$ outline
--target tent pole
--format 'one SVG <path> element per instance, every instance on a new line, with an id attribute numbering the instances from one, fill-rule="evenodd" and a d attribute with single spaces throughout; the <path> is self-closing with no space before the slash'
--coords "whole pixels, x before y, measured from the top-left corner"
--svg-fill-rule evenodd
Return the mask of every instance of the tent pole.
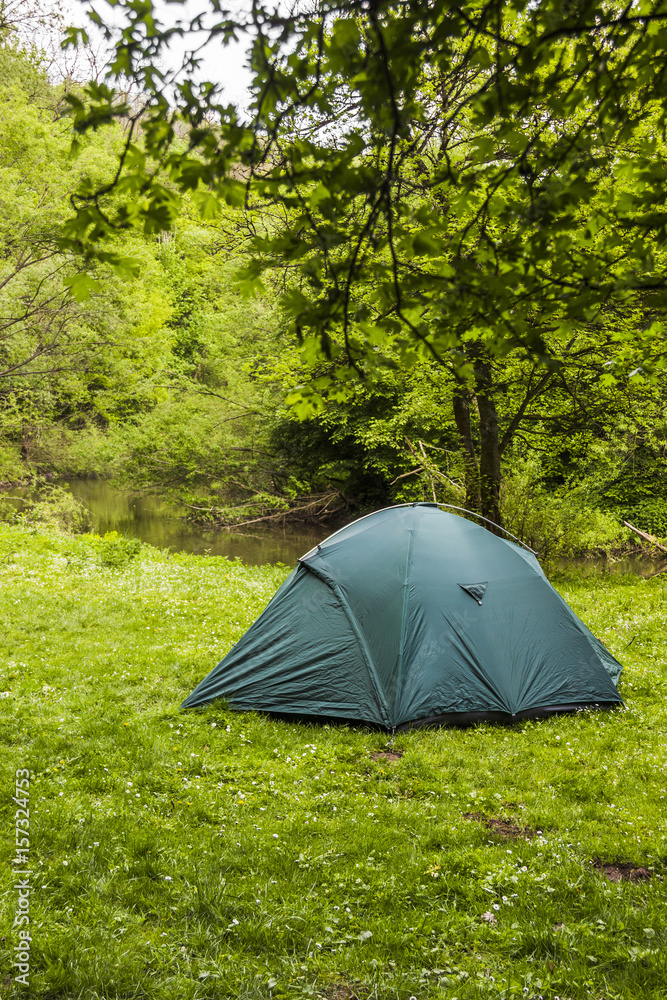
<path id="1" fill-rule="evenodd" d="M 461 507 L 439 503 L 428 503 L 427 506 L 435 506 L 439 508 L 445 508 L 466 513 L 502 531 L 515 541 L 534 555 L 538 553 L 516 536 L 503 527 L 477 513 Z M 391 505 L 363 516 L 350 523 L 356 523 L 383 511 L 407 507 L 423 505 L 419 502 L 407 502 L 401 504 Z M 328 541 L 340 532 L 346 529 L 350 525 L 345 525 L 331 534 L 326 540 Z M 310 549 L 304 556 L 300 557 L 298 561 L 305 559 L 310 553 L 319 548 L 319 545 Z"/>
<path id="2" fill-rule="evenodd" d="M 453 510 L 461 511 L 479 519 L 506 533 L 512 539 L 517 542 L 533 554 L 537 556 L 537 552 L 516 536 L 503 527 L 477 513 L 464 508 L 452 505 L 439 503 L 437 506 Z"/>

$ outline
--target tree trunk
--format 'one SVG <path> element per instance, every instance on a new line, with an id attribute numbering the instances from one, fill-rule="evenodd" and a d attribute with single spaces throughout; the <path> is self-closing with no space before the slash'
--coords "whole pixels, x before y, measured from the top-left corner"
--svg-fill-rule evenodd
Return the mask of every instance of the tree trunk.
<path id="1" fill-rule="evenodd" d="M 481 506 L 480 483 L 479 471 L 471 429 L 470 414 L 470 394 L 462 381 L 455 390 L 453 397 L 453 413 L 463 453 L 464 463 L 464 474 L 466 494 L 465 506 L 470 510 L 479 511 Z"/>
<path id="2" fill-rule="evenodd" d="M 31 448 L 35 434 L 34 428 L 30 425 L 24 422 L 23 421 L 21 435 L 21 446 L 20 451 L 21 457 L 24 462 L 29 462 L 30 458 Z"/>
<path id="3" fill-rule="evenodd" d="M 484 355 L 478 354 L 474 362 L 477 407 L 479 415 L 480 445 L 479 477 L 481 504 L 481 514 L 497 525 L 502 526 L 500 508 L 501 458 L 497 410 L 493 396 L 493 386 L 491 363 Z"/>

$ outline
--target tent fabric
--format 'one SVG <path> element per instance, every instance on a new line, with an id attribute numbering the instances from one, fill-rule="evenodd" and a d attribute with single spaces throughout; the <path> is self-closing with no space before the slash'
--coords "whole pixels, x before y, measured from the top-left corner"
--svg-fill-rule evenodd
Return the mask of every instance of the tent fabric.
<path id="1" fill-rule="evenodd" d="M 591 706 L 609 707 L 623 703 L 616 686 L 622 667 L 582 623 L 547 580 L 533 553 L 459 516 L 429 504 L 412 504 L 382 510 L 351 523 L 305 554 L 249 630 L 182 704 L 192 708 L 222 696 L 236 709 L 370 722 L 390 729 L 433 722 L 465 723 L 482 719 L 509 721 Z"/>

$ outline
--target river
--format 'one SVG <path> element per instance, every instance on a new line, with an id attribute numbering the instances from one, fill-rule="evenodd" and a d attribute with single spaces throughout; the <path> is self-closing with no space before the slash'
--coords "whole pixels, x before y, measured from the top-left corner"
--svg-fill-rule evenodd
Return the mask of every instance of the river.
<path id="1" fill-rule="evenodd" d="M 115 531 L 128 537 L 134 537 L 162 549 L 239 558 L 243 563 L 256 565 L 282 563 L 292 566 L 297 559 L 334 530 L 329 526 L 324 527 L 310 526 L 287 527 L 275 522 L 270 526 L 252 526 L 237 530 L 207 529 L 182 519 L 174 506 L 153 496 L 135 496 L 113 489 L 107 481 L 99 479 L 69 479 L 67 484 L 74 496 L 80 500 L 91 513 L 94 531 L 100 534 Z"/>
<path id="2" fill-rule="evenodd" d="M 244 563 L 253 565 L 283 563 L 289 566 L 344 522 L 323 526 L 303 525 L 286 527 L 279 522 L 235 530 L 208 529 L 188 522 L 179 517 L 175 507 L 153 496 L 135 496 L 113 489 L 107 481 L 99 479 L 69 479 L 68 484 L 71 491 L 91 513 L 94 531 L 100 534 L 113 531 L 129 537 L 134 537 L 162 549 L 239 558 Z M 667 567 L 667 559 L 657 560 L 647 554 L 640 553 L 611 561 L 599 556 L 559 561 L 558 567 L 565 570 L 575 569 L 587 575 L 608 572 L 615 574 L 634 574 L 647 577 Z M 10 492 L 19 500 L 26 491 L 18 489 Z"/>

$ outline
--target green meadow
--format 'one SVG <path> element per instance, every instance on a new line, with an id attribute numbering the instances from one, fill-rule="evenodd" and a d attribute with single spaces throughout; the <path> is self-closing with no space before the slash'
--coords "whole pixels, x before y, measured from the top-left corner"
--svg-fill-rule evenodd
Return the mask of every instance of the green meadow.
<path id="1" fill-rule="evenodd" d="M 284 566 L 249 567 L 220 558 L 169 554 L 116 537 L 67 536 L 2 525 L 0 535 L 2 677 L 0 681 L 2 908 L 0 991 L 1 997 L 181 1000 L 200 998 L 378 1000 L 504 998 L 563 1000 L 667 997 L 666 809 L 667 805 L 667 589 L 664 579 L 559 578 L 554 583 L 576 612 L 626 666 L 620 686 L 627 708 L 611 713 L 590 712 L 515 726 L 405 732 L 395 736 L 362 728 L 297 725 L 216 705 L 194 712 L 179 712 L 180 702 L 252 622 L 289 570 Z M 29 986 L 16 982 L 18 890 L 14 889 L 15 772 L 29 769 Z"/>

